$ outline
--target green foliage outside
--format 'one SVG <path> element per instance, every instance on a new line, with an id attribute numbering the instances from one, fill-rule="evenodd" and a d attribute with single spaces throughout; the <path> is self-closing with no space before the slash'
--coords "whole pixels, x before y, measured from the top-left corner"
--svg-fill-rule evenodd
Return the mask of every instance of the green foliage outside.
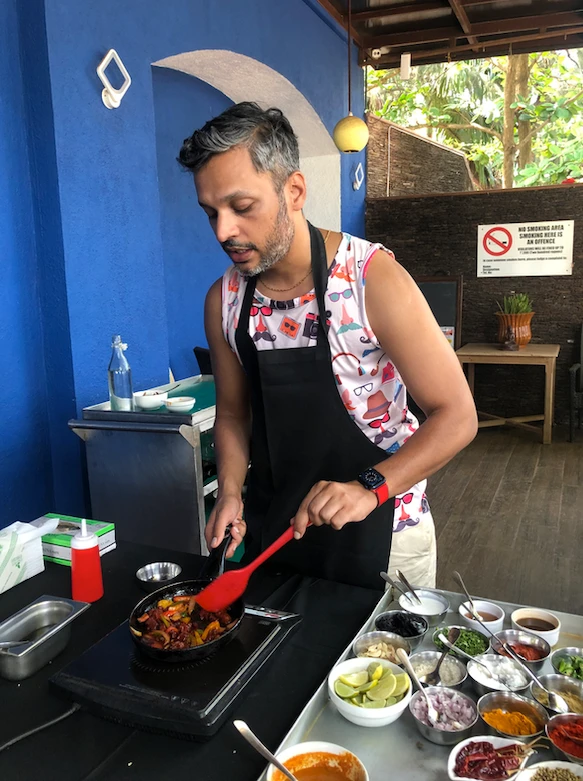
<path id="1" fill-rule="evenodd" d="M 470 161 L 477 187 L 486 188 L 540 185 L 562 183 L 566 178 L 583 179 L 583 49 L 528 54 L 413 67 L 411 80 L 403 81 L 396 70 L 367 72 L 368 110 L 407 129 L 417 129 L 432 139 L 464 152 Z"/>

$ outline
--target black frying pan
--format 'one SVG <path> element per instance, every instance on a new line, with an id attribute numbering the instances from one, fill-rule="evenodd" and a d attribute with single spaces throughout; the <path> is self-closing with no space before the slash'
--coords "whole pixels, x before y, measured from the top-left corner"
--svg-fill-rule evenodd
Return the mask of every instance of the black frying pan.
<path id="1" fill-rule="evenodd" d="M 227 609 L 234 623 L 232 627 L 217 638 L 203 645 L 185 649 L 173 650 L 160 649 L 151 647 L 132 632 L 132 628 L 142 633 L 144 626 L 137 621 L 138 617 L 156 606 L 158 601 L 162 599 L 171 599 L 176 596 L 193 595 L 198 593 L 207 585 L 219 575 L 223 573 L 227 548 L 232 539 L 227 530 L 225 538 L 219 547 L 212 550 L 198 579 L 181 581 L 161 588 L 142 599 L 134 608 L 129 618 L 130 635 L 140 652 L 145 654 L 159 661 L 174 663 L 178 662 L 187 663 L 201 660 L 214 653 L 233 639 L 238 632 L 244 613 L 244 601 L 240 598 Z"/>

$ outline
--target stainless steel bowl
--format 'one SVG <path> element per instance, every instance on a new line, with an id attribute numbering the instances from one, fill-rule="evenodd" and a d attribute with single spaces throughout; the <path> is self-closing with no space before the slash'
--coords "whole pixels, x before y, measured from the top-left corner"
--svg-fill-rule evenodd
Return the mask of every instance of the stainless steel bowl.
<path id="1" fill-rule="evenodd" d="M 422 617 L 427 621 L 429 627 L 437 626 L 442 623 L 450 608 L 448 600 L 436 591 L 420 588 L 414 591 L 421 599 L 426 598 L 436 601 L 442 604 L 442 610 L 438 613 L 424 613 L 415 601 L 414 597 L 411 596 L 411 601 L 406 597 L 401 595 L 398 600 L 401 608 L 406 611 Z"/>
<path id="2" fill-rule="evenodd" d="M 452 655 L 447 658 L 443 663 L 453 664 L 459 673 L 459 679 L 453 684 L 438 684 L 439 687 L 456 688 L 460 686 L 467 679 L 467 671 L 464 663 Z M 442 653 L 438 651 L 428 650 L 415 653 L 410 660 L 415 670 L 415 663 L 433 662 L 434 669 Z"/>
<path id="3" fill-rule="evenodd" d="M 518 643 L 532 647 L 540 651 L 544 654 L 539 660 L 525 662 L 528 667 L 535 671 L 540 670 L 545 662 L 549 657 L 551 653 L 551 647 L 547 641 L 542 638 L 522 630 L 510 629 L 496 633 L 496 637 L 502 642 L 506 642 L 511 646 Z M 501 650 L 501 646 L 497 646 L 496 642 L 492 641 L 491 646 L 493 651 L 500 654 Z"/>
<path id="4" fill-rule="evenodd" d="M 404 638 L 392 632 L 376 631 L 366 633 L 355 639 L 353 643 L 352 650 L 355 656 L 369 656 L 365 652 L 368 647 L 382 641 L 396 648 L 403 648 L 408 655 L 411 653 L 411 647 L 408 641 Z M 401 662 L 397 659 L 389 659 L 400 666 Z M 370 658 L 379 658 L 371 656 Z"/>
<path id="5" fill-rule="evenodd" d="M 539 679 L 545 688 L 558 694 L 570 693 L 576 696 L 583 701 L 583 682 L 557 673 L 539 676 Z M 544 693 L 537 684 L 533 681 L 530 688 L 531 695 L 551 713 L 555 713 L 545 702 Z"/>
<path id="6" fill-rule="evenodd" d="M 578 656 L 583 658 L 583 648 L 577 647 L 564 647 L 553 652 L 551 656 L 551 663 L 557 674 L 566 675 L 565 673 L 561 673 L 558 667 L 558 662 L 563 658 L 570 656 Z M 580 679 L 574 678 L 575 681 Z M 573 677 L 568 675 L 565 677 Z"/>
<path id="7" fill-rule="evenodd" d="M 562 750 L 554 743 L 550 733 L 559 725 L 571 722 L 576 722 L 583 723 L 583 716 L 572 714 L 558 714 L 549 719 L 545 728 L 546 734 L 551 744 L 551 750 L 557 759 L 575 763 L 579 765 L 583 765 L 583 758 L 573 755 Z M 583 753 L 583 745 L 582 748 L 582 755 Z"/>
<path id="8" fill-rule="evenodd" d="M 481 669 L 477 662 L 473 660 L 467 662 L 467 668 L 469 677 L 475 690 L 478 695 L 482 696 L 491 692 L 507 691 L 502 686 L 498 688 L 488 685 L 477 679 L 476 674 L 476 668 Z M 530 680 L 526 676 L 520 665 L 509 658 L 506 659 L 510 663 L 525 676 L 526 680 L 525 685 L 512 690 L 512 692 L 518 692 L 526 690 L 530 684 Z M 501 658 L 496 654 L 483 654 L 475 657 L 476 660 L 485 662 L 487 664 L 492 661 L 496 662 Z"/>
<path id="9" fill-rule="evenodd" d="M 434 644 L 439 648 L 437 641 L 437 635 L 442 632 L 447 637 L 449 630 L 454 628 L 468 632 L 469 631 L 474 632 L 482 637 L 486 645 L 485 651 L 482 653 L 488 653 L 491 649 L 490 640 L 487 635 L 479 631 L 466 626 L 456 625 L 439 626 L 433 633 L 432 638 Z M 451 654 L 455 654 L 452 650 Z"/>
<path id="10" fill-rule="evenodd" d="M 549 717 L 544 707 L 536 702 L 511 692 L 497 691 L 483 695 L 478 701 L 477 705 L 479 714 L 484 723 L 486 734 L 493 735 L 498 735 L 505 738 L 521 738 L 528 740 L 542 734 Z M 519 712 L 531 719 L 537 727 L 537 731 L 528 735 L 521 736 L 501 731 L 489 725 L 484 718 L 484 713 L 497 709 L 507 712 Z"/>
<path id="11" fill-rule="evenodd" d="M 140 586 L 146 591 L 150 592 L 158 589 L 170 583 L 178 578 L 182 572 L 182 568 L 177 564 L 170 562 L 156 562 L 145 565 L 136 571 L 136 578 Z"/>
<path id="12" fill-rule="evenodd" d="M 413 696 L 409 704 L 409 709 L 414 720 L 416 726 L 421 735 L 431 742 L 440 745 L 451 745 L 456 744 L 470 737 L 473 728 L 479 718 L 476 703 L 469 697 L 453 689 L 442 687 L 426 687 L 425 691 L 429 694 L 441 694 L 450 691 L 458 697 L 461 697 L 468 702 L 473 710 L 475 716 L 471 724 L 461 730 L 451 731 L 440 730 L 432 726 L 428 726 L 419 720 L 415 715 L 413 709 L 415 702 L 422 696 L 420 692 L 416 692 Z"/>
<path id="13" fill-rule="evenodd" d="M 378 631 L 393 631 L 384 629 L 378 624 L 386 617 L 392 617 L 398 614 L 406 615 L 408 617 L 413 617 L 422 624 L 425 628 L 420 634 L 413 636 L 403 636 L 396 632 L 391 632 L 405 639 L 409 643 L 411 650 L 416 649 L 423 640 L 428 630 L 428 622 L 421 616 L 413 615 L 407 611 L 399 610 L 389 610 L 378 615 L 375 620 L 375 629 Z"/>

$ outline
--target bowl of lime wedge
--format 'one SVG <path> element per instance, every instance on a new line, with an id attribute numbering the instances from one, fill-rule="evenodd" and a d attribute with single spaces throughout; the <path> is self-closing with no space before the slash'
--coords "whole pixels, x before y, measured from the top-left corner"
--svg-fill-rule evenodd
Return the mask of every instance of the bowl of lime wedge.
<path id="1" fill-rule="evenodd" d="M 341 715 L 349 721 L 360 726 L 371 727 L 385 726 L 397 720 L 407 708 L 412 695 L 411 679 L 399 666 L 387 660 L 361 657 L 346 660 L 337 664 L 330 673 L 328 679 L 328 690 L 331 701 Z"/>

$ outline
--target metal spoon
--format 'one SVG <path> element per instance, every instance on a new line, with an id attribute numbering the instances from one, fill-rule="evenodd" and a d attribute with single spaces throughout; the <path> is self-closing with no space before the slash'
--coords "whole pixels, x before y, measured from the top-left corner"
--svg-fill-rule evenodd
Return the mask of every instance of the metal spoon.
<path id="1" fill-rule="evenodd" d="M 415 604 L 410 594 L 403 589 L 400 584 L 395 581 L 385 572 L 380 572 L 380 576 L 390 585 L 401 593 L 405 597 L 408 599 L 411 604 Z"/>
<path id="2" fill-rule="evenodd" d="M 234 720 L 233 724 L 240 733 L 254 749 L 272 764 L 291 781 L 299 781 L 269 750 L 257 737 L 243 720 Z"/>
<path id="3" fill-rule="evenodd" d="M 421 694 L 425 699 L 427 706 L 427 713 L 428 719 L 432 725 L 436 725 L 439 720 L 439 713 L 433 705 L 430 700 L 427 693 L 416 674 L 411 664 L 408 656 L 406 652 L 403 648 L 396 648 L 396 654 L 398 658 L 404 666 Z"/>
<path id="4" fill-rule="evenodd" d="M 524 671 L 530 679 L 534 681 L 548 696 L 548 700 L 549 708 L 559 713 L 570 713 L 570 709 L 567 703 L 562 696 L 547 689 L 542 684 L 539 679 L 527 664 L 525 659 L 519 654 L 506 642 L 501 641 L 490 629 L 479 615 L 475 609 L 470 610 L 475 619 L 479 621 L 483 627 L 488 633 Z"/>
<path id="5" fill-rule="evenodd" d="M 458 571 L 453 571 L 453 576 L 457 580 L 468 600 L 471 606 L 472 612 L 477 613 L 475 605 L 466 587 L 461 575 Z M 481 618 L 477 620 L 481 620 Z"/>
<path id="6" fill-rule="evenodd" d="M 427 674 L 419 677 L 419 680 L 426 685 L 433 686 L 439 685 L 441 681 L 441 677 L 439 671 L 442 664 L 449 651 L 448 647 L 446 646 L 443 651 L 434 670 Z M 461 631 L 456 627 L 450 627 L 448 634 L 448 640 L 455 645 Z"/>
<path id="7" fill-rule="evenodd" d="M 413 588 L 404 575 L 400 570 L 395 570 L 398 577 L 404 584 L 417 601 L 419 605 L 423 605 L 421 600 Z"/>
<path id="8" fill-rule="evenodd" d="M 487 670 L 489 676 L 494 677 L 506 690 L 510 691 L 510 689 L 504 681 L 493 674 L 492 670 L 484 663 L 473 657 L 462 650 L 458 647 L 450 643 L 443 633 L 440 633 L 437 638 L 447 647 L 455 653 L 461 656 L 467 660 L 475 663 Z"/>

